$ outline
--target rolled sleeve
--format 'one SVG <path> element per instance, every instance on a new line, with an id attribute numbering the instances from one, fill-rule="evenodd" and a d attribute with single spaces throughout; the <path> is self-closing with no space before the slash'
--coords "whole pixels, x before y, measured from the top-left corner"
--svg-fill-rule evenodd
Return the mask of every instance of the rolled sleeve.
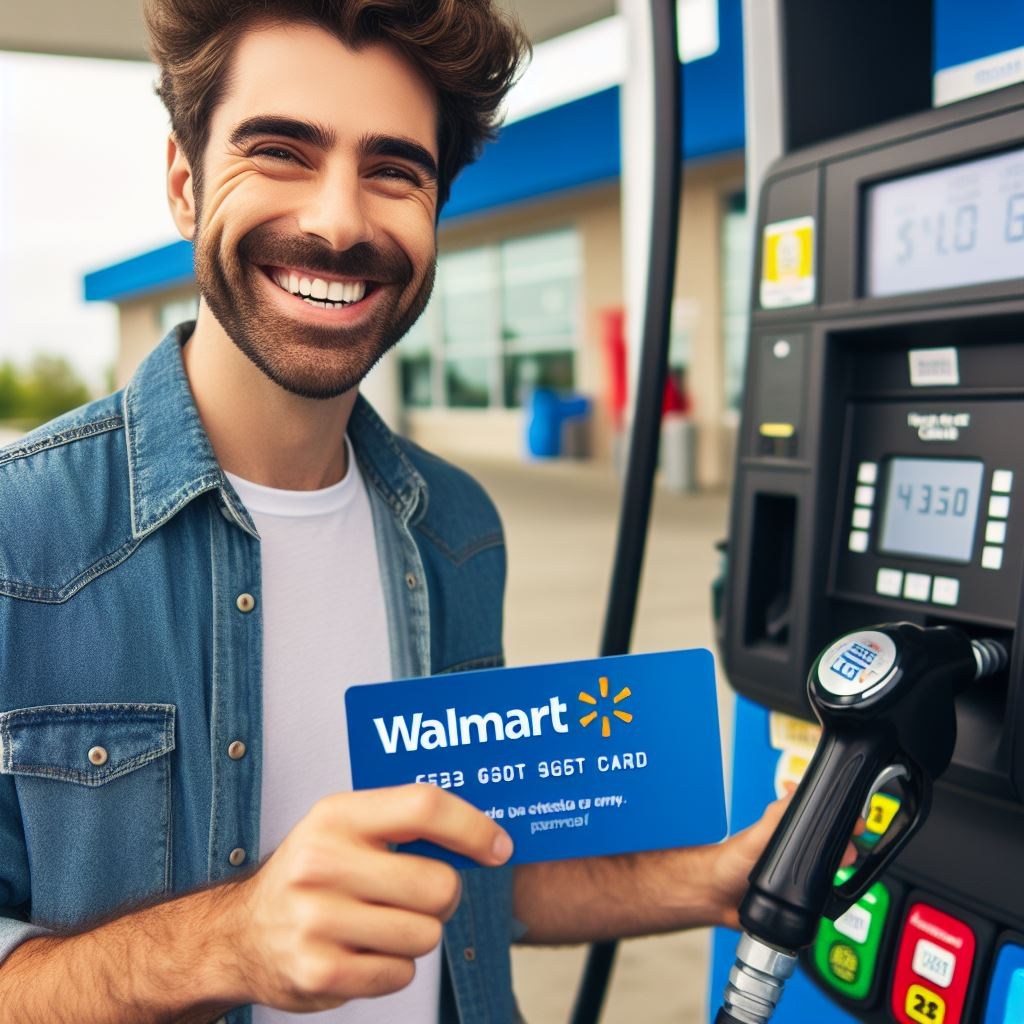
<path id="1" fill-rule="evenodd" d="M 0 917 L 0 966 L 15 949 L 29 939 L 54 933 L 45 928 L 18 920 L 6 917 Z"/>

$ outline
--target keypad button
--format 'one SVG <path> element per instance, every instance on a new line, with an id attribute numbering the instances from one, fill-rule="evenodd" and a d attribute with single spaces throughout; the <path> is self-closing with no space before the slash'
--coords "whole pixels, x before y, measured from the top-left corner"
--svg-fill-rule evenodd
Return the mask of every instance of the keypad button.
<path id="1" fill-rule="evenodd" d="M 988 514 L 990 518 L 1001 519 L 1005 519 L 1009 516 L 1010 502 L 1009 496 L 1001 495 L 992 495 L 990 498 Z"/>
<path id="2" fill-rule="evenodd" d="M 902 594 L 903 580 L 903 571 L 889 568 L 880 568 L 877 573 L 876 580 L 876 591 L 879 595 L 898 597 Z"/>
<path id="3" fill-rule="evenodd" d="M 855 505 L 868 507 L 874 505 L 875 495 L 875 488 L 872 486 L 861 485 L 856 487 L 854 501 Z"/>
<path id="4" fill-rule="evenodd" d="M 854 509 L 852 522 L 853 528 L 866 530 L 870 528 L 872 519 L 872 510 L 868 508 L 859 507 Z"/>
<path id="5" fill-rule="evenodd" d="M 992 485 L 992 492 L 1009 494 L 1012 489 L 1013 478 L 1014 474 L 1009 470 L 1002 469 L 994 471 Z"/>
<path id="6" fill-rule="evenodd" d="M 849 547 L 852 552 L 861 553 L 867 551 L 869 543 L 869 534 L 861 530 L 854 530 L 850 532 L 849 541 Z"/>
<path id="7" fill-rule="evenodd" d="M 1003 560 L 1003 547 L 987 546 L 983 548 L 982 557 L 982 566 L 987 569 L 992 570 L 997 570 L 1001 569 Z"/>
<path id="8" fill-rule="evenodd" d="M 956 606 L 958 602 L 960 581 L 956 578 L 936 576 L 933 581 L 932 598 L 932 603 L 948 606 Z"/>
<path id="9" fill-rule="evenodd" d="M 986 525 L 985 541 L 989 544 L 1001 545 L 1005 543 L 1006 537 L 1007 523 L 1004 521 L 989 521 Z"/>
<path id="10" fill-rule="evenodd" d="M 909 600 L 928 601 L 930 597 L 932 579 L 930 575 L 915 573 L 907 573 L 904 582 L 903 596 Z"/>
<path id="11" fill-rule="evenodd" d="M 876 484 L 878 467 L 876 463 L 868 462 L 862 462 L 859 466 L 857 479 L 858 483 L 872 485 Z"/>

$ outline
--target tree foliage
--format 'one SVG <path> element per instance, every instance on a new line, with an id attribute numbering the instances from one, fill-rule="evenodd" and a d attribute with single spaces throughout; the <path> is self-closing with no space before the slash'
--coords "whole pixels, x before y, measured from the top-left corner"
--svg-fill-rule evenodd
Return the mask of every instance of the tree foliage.
<path id="1" fill-rule="evenodd" d="M 26 369 L 8 361 L 0 363 L 0 421 L 11 420 L 31 428 L 90 400 L 90 391 L 66 358 L 49 355 L 38 355 Z"/>

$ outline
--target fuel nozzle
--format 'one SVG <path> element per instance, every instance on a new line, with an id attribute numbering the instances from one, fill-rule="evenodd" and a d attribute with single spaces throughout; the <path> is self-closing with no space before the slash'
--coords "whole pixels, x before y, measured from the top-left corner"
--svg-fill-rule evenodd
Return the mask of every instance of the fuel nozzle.
<path id="1" fill-rule="evenodd" d="M 784 816 L 750 876 L 750 885 L 739 909 L 744 930 L 716 1024 L 764 1024 L 771 1017 L 800 951 L 812 943 L 821 917 L 838 918 L 867 891 L 923 824 L 930 808 L 932 783 L 950 763 L 956 740 L 955 696 L 975 680 L 1001 672 L 1009 660 L 1005 645 L 995 640 L 973 640 L 959 629 L 895 623 L 849 633 L 826 648 L 812 666 L 807 685 L 810 704 L 822 726 L 822 735 L 810 764 Z M 850 878 L 837 887 L 832 883 L 858 819 L 876 791 L 892 778 L 899 778 L 904 795 L 893 823 Z"/>

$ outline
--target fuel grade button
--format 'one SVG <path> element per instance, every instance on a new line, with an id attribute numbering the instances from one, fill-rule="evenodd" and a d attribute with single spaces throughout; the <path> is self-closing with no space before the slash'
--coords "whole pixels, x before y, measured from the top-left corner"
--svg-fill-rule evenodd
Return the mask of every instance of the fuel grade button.
<path id="1" fill-rule="evenodd" d="M 915 902 L 908 909 L 899 943 L 893 982 L 891 1009 L 896 1019 L 904 1024 L 960 1024 L 975 956 L 976 938 L 972 928 L 964 922 L 923 902 Z"/>
<path id="2" fill-rule="evenodd" d="M 880 882 L 872 886 L 865 895 L 844 914 L 833 921 L 826 918 L 822 920 L 813 950 L 813 960 L 819 976 L 827 985 L 851 999 L 865 1000 L 870 997 L 877 970 L 880 946 L 891 902 L 891 895 L 886 885 Z M 836 874 L 835 884 L 840 884 L 852 875 L 852 869 L 845 868 Z"/>

